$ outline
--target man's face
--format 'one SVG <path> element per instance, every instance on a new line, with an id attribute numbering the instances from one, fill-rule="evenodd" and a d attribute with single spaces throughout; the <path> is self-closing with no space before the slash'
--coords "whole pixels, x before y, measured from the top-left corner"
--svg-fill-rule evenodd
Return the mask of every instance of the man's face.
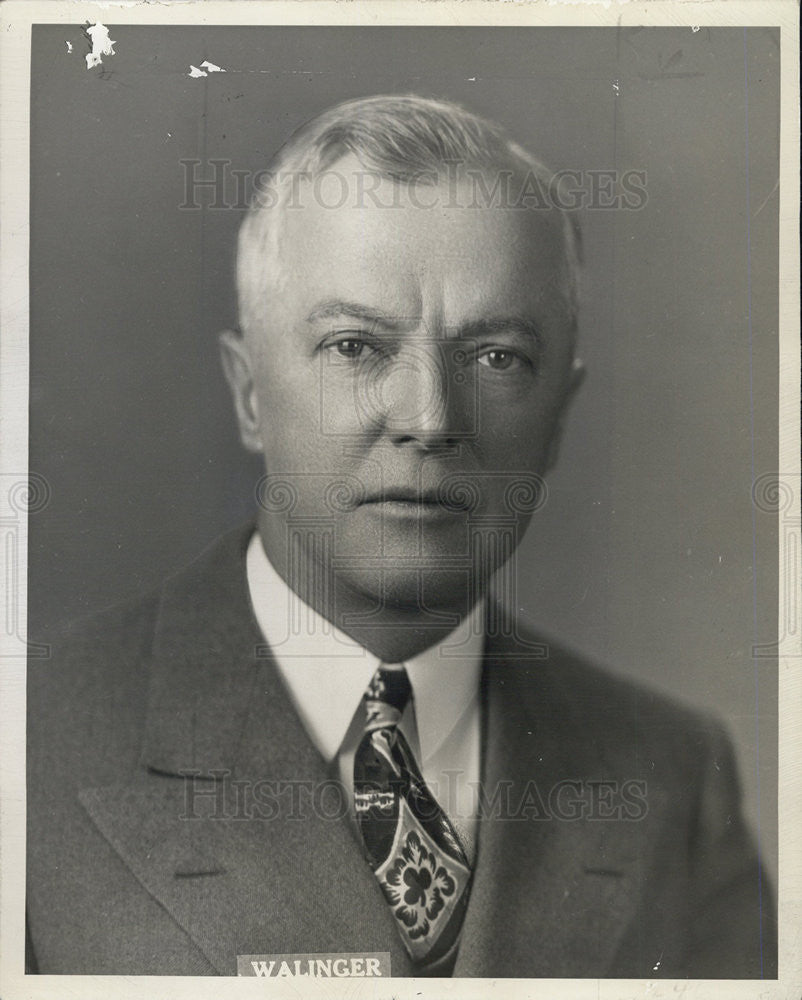
<path id="1" fill-rule="evenodd" d="M 355 203 L 357 161 L 345 158 L 333 168 L 350 185 L 348 203 L 335 209 L 343 188 L 321 186 L 282 214 L 278 259 L 262 330 L 246 332 L 239 365 L 227 365 L 239 409 L 244 442 L 264 455 L 267 477 L 261 492 L 260 528 L 269 557 L 288 580 L 324 561 L 334 570 L 336 586 L 399 605 L 444 609 L 460 604 L 456 595 L 483 579 L 510 555 L 531 515 L 523 498 L 546 468 L 557 425 L 572 382 L 571 326 L 560 221 L 552 212 L 476 206 L 467 186 L 456 197 L 439 187 L 397 188 L 383 179 L 376 198 Z"/>

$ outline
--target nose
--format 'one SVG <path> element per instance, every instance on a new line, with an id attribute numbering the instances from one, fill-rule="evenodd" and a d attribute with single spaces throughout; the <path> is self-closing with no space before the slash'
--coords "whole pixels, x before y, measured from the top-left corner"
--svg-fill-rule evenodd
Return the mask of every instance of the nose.
<path id="1" fill-rule="evenodd" d="M 385 432 L 393 444 L 417 446 L 426 449 L 438 448 L 454 443 L 460 431 L 461 400 L 454 365 L 450 363 L 443 345 L 437 342 L 422 341 L 405 345 L 386 367 L 379 382 L 380 404 Z"/>

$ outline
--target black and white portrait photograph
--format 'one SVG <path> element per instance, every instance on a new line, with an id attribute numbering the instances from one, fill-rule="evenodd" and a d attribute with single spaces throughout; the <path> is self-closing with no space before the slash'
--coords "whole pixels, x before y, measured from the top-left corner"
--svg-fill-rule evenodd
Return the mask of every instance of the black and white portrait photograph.
<path id="1" fill-rule="evenodd" d="M 653 996 L 789 997 L 801 981 L 788 918 L 801 904 L 784 830 L 799 811 L 799 784 L 782 744 L 798 721 L 799 638 L 798 247 L 780 248 L 798 229 L 798 126 L 797 4 L 780 3 L 590 5 L 366 3 L 4 4 L 2 105 L 4 182 L 3 387 L 2 523 L 5 555 L 4 719 L 3 976 L 10 996 L 82 996 L 221 996 L 218 977 L 263 977 L 262 996 L 603 996 Z"/>

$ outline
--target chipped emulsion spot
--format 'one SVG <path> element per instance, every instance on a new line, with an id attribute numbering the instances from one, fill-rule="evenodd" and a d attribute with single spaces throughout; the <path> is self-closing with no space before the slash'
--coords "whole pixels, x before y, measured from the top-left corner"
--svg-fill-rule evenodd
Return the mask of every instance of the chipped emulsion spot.
<path id="1" fill-rule="evenodd" d="M 73 46 L 69 40 L 66 40 L 65 43 L 67 47 L 67 50 L 68 54 L 71 54 L 73 50 Z"/>
<path id="2" fill-rule="evenodd" d="M 84 31 L 92 46 L 92 51 L 86 55 L 86 64 L 88 69 L 101 65 L 103 56 L 115 55 L 114 46 L 116 42 L 110 38 L 109 29 L 101 23 L 95 24 L 88 24 Z"/>
<path id="3" fill-rule="evenodd" d="M 206 77 L 212 73 L 224 73 L 228 71 L 223 68 L 216 65 L 205 59 L 198 67 L 191 64 L 189 73 L 187 75 L 191 78 L 199 78 Z"/>

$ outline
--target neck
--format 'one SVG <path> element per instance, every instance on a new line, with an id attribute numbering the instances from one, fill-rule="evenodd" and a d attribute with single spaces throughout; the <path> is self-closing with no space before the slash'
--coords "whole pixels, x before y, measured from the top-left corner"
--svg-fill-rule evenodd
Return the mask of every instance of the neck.
<path id="1" fill-rule="evenodd" d="M 471 611 L 477 597 L 464 571 L 452 574 L 453 580 L 440 579 L 434 597 L 415 586 L 399 595 L 396 588 L 378 571 L 371 571 L 354 580 L 333 572 L 327 560 L 323 558 L 313 538 L 301 558 L 289 561 L 286 545 L 275 544 L 273 532 L 260 518 L 259 531 L 265 552 L 275 570 L 304 603 L 378 658 L 389 663 L 407 660 L 446 638 Z M 437 595 L 447 594 L 446 600 L 436 600 Z"/>

